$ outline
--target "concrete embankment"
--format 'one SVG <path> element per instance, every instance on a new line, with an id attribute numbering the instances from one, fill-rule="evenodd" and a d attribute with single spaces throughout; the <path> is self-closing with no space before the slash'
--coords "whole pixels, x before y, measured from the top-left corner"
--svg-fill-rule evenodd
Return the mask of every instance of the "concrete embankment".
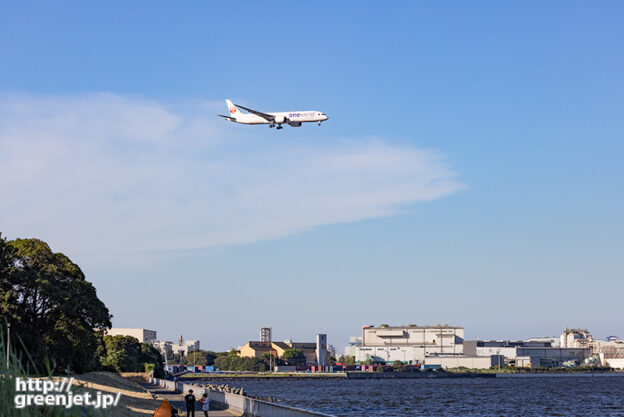
<path id="1" fill-rule="evenodd" d="M 624 377 L 624 372 L 581 372 L 559 373 L 546 373 L 542 372 L 530 373 L 522 372 L 524 373 L 499 373 L 495 374 L 497 378 L 540 378 L 549 377 L 553 378 L 572 377 L 587 377 L 591 378 L 598 377 Z"/>
<path id="2" fill-rule="evenodd" d="M 208 395 L 210 401 L 219 407 L 224 408 L 242 416 L 265 417 L 334 417 L 330 415 L 276 404 L 235 393 L 213 390 L 201 385 L 151 378 L 152 383 L 168 389 L 185 393 L 192 389 L 194 393 L 197 397 L 201 396 L 205 391 Z"/>
<path id="3" fill-rule="evenodd" d="M 440 372 L 347 372 L 346 375 L 347 379 L 408 379 L 431 378 L 492 378 L 496 376 L 496 374 L 490 373 L 462 373 Z"/>

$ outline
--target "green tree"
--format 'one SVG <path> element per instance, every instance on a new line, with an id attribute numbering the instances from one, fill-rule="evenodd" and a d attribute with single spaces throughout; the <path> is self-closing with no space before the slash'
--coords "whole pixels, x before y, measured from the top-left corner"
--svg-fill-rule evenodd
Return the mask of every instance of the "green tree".
<path id="1" fill-rule="evenodd" d="M 306 365 L 306 357 L 301 349 L 286 349 L 283 354 L 281 359 L 288 365 L 292 366 L 293 365 Z"/>
<path id="2" fill-rule="evenodd" d="M 131 336 L 116 335 L 114 336 L 107 335 L 103 338 L 105 349 L 105 353 L 100 360 L 103 367 L 109 370 L 119 372 L 138 372 L 142 370 L 143 366 L 141 359 L 141 345 L 137 339 Z"/>
<path id="3" fill-rule="evenodd" d="M 153 365 L 154 375 L 158 377 L 164 376 L 164 368 L 163 364 L 164 360 L 160 352 L 151 344 L 141 343 L 135 338 L 131 336 L 116 335 L 114 336 L 107 335 L 103 337 L 103 344 L 98 351 L 102 367 L 109 370 L 119 372 L 143 372 L 146 368 L 147 363 Z"/>
<path id="4" fill-rule="evenodd" d="M 189 353 L 184 359 L 184 364 L 189 365 L 196 365 L 200 366 L 213 365 L 216 358 L 217 358 L 218 354 L 212 351 L 197 350 L 199 351 L 194 351 Z"/>
<path id="5" fill-rule="evenodd" d="M 157 378 L 163 378 L 165 374 L 164 371 L 164 359 L 160 351 L 152 345 L 148 343 L 140 343 L 140 351 L 139 362 L 142 362 L 145 366 L 145 364 L 149 364 L 153 365 L 154 376 Z"/>
<path id="6" fill-rule="evenodd" d="M 229 370 L 230 368 L 230 356 L 228 355 L 223 355 L 218 357 L 214 360 L 214 364 L 218 370 Z"/>
<path id="7" fill-rule="evenodd" d="M 262 358 L 248 357 L 241 357 L 230 353 L 230 354 L 219 356 L 215 359 L 214 364 L 219 370 L 242 371 L 248 371 L 263 372 L 268 369 L 268 365 Z"/>
<path id="8" fill-rule="evenodd" d="M 395 360 L 392 365 L 393 369 L 396 371 L 403 371 L 405 368 L 405 366 L 402 361 L 398 360 Z"/>
<path id="9" fill-rule="evenodd" d="M 214 364 L 214 360 L 218 357 L 218 353 L 217 353 L 213 351 L 203 351 L 206 358 L 206 365 L 208 365 L 209 366 Z"/>
<path id="10" fill-rule="evenodd" d="M 202 351 L 193 351 L 188 354 L 184 359 L 184 364 L 189 365 L 205 366 L 207 364 L 207 360 L 206 357 Z"/>
<path id="11" fill-rule="evenodd" d="M 260 360 L 264 363 L 267 370 L 270 370 L 272 366 L 280 365 L 280 361 L 278 357 L 274 354 L 270 352 L 266 352 L 262 354 Z"/>
<path id="12" fill-rule="evenodd" d="M 97 296 L 95 288 L 86 279 L 81 269 L 62 253 L 54 253 L 45 242 L 37 239 L 18 239 L 11 241 L 4 241 L 0 236 L 0 312 L 4 318 L 12 324 L 13 334 L 22 340 L 39 372 L 43 371 L 46 363 L 50 363 L 59 371 L 69 368 L 78 373 L 97 368 L 98 333 L 111 326 L 109 310 Z M 24 352 L 19 352 L 26 363 L 28 355 Z"/>

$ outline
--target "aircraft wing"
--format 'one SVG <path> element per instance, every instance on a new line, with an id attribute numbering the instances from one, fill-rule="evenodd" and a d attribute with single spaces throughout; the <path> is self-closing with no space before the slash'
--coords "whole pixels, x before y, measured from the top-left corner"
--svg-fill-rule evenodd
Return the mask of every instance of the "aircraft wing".
<path id="1" fill-rule="evenodd" d="M 275 116 L 257 111 L 237 104 L 234 105 L 238 107 L 239 107 L 251 113 L 261 117 L 265 119 L 270 122 L 272 122 L 275 120 Z"/>

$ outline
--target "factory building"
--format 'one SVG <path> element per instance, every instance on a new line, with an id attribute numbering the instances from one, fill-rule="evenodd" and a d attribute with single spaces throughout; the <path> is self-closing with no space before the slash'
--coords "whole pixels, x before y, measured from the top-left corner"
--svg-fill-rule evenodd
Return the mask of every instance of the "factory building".
<path id="1" fill-rule="evenodd" d="M 562 333 L 560 337 L 560 347 L 564 348 L 583 347 L 588 347 L 589 343 L 594 339 L 587 329 L 570 329 L 566 327 Z"/>
<path id="2" fill-rule="evenodd" d="M 505 340 L 468 340 L 464 342 L 464 352 L 466 356 L 488 357 L 495 355 L 500 355 L 504 356 L 506 365 L 522 367 L 551 366 L 557 366 L 570 361 L 580 364 L 586 359 L 590 357 L 590 349 L 586 347 L 553 347 L 550 340 L 513 341 Z"/>
<path id="3" fill-rule="evenodd" d="M 354 337 L 345 349 L 345 354 L 353 353 L 357 362 L 362 363 L 369 361 L 377 363 L 390 363 L 398 361 L 408 364 L 438 365 L 444 368 L 460 367 L 475 368 L 484 368 L 508 366 L 528 367 L 557 366 L 572 366 L 590 363 L 596 363 L 616 368 L 624 368 L 624 341 L 612 336 L 606 340 L 595 340 L 586 329 L 565 329 L 560 337 L 543 337 L 526 340 L 474 340 L 464 341 L 464 327 L 445 326 L 394 326 L 382 325 L 378 327 L 370 326 L 363 326 L 361 339 Z"/>
<path id="4" fill-rule="evenodd" d="M 254 357 L 258 358 L 262 357 L 264 353 L 269 353 L 275 357 L 281 358 L 286 350 L 291 349 L 300 349 L 303 353 L 306 359 L 306 365 L 327 365 L 327 335 L 318 333 L 316 342 L 294 342 L 290 339 L 283 342 L 259 341 L 250 341 L 239 348 L 239 357 Z"/>
<path id="5" fill-rule="evenodd" d="M 135 338 L 141 343 L 153 343 L 157 338 L 157 333 L 156 331 L 139 328 L 112 328 L 105 331 L 106 335 L 114 336 L 119 335 L 126 336 L 130 336 Z"/>
<path id="6" fill-rule="evenodd" d="M 351 336 L 348 344 L 345 346 L 344 351 L 344 356 L 351 356 L 355 357 L 356 355 L 356 348 L 362 345 L 362 337 L 360 336 Z"/>
<path id="7" fill-rule="evenodd" d="M 464 328 L 445 325 L 425 326 L 410 325 L 406 326 L 390 326 L 385 324 L 378 327 L 370 326 L 362 326 L 362 341 L 360 346 L 354 346 L 356 361 L 361 362 L 371 361 L 388 363 L 399 361 L 409 364 L 423 363 L 426 357 L 439 356 L 451 357 L 463 355 Z"/>
<path id="8" fill-rule="evenodd" d="M 624 369 L 624 341 L 612 335 L 605 340 L 597 340 L 591 335 L 587 329 L 570 329 L 566 327 L 560 337 L 561 345 L 564 346 L 579 348 L 586 348 L 590 350 L 590 356 L 598 358 L 598 362 L 602 365 L 618 369 Z"/>
<path id="9" fill-rule="evenodd" d="M 593 348 L 593 353 L 598 356 L 602 364 L 616 369 L 624 369 L 624 340 L 611 337 L 603 341 L 595 341 Z"/>
<path id="10" fill-rule="evenodd" d="M 441 356 L 425 358 L 424 365 L 428 365 L 439 366 L 444 369 L 451 368 L 458 368 L 460 367 L 472 369 L 479 369 L 500 368 L 505 366 L 505 358 L 501 355 L 493 355 L 489 356 L 480 357 L 470 356 L 453 356 L 447 357 Z"/>
<path id="11" fill-rule="evenodd" d="M 175 354 L 182 356 L 187 356 L 191 352 L 200 350 L 200 344 L 199 340 L 184 340 L 181 335 L 177 344 L 170 341 L 154 341 L 153 344 L 163 355 L 170 357 Z"/>

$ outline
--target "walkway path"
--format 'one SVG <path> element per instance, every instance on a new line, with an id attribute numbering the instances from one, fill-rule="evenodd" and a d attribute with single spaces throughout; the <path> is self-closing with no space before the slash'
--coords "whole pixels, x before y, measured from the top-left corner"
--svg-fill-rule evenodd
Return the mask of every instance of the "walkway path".
<path id="1" fill-rule="evenodd" d="M 141 386 L 156 397 L 156 399 L 161 400 L 167 399 L 173 407 L 175 407 L 179 412 L 180 417 L 186 416 L 186 409 L 183 397 L 184 395 L 150 383 L 140 383 Z M 230 417 L 236 415 L 238 415 L 227 410 L 212 410 L 207 413 L 211 417 Z M 203 417 L 203 411 L 201 411 L 201 404 L 198 400 L 196 404 L 195 417 Z M 195 397 L 199 399 L 199 395 Z"/>

